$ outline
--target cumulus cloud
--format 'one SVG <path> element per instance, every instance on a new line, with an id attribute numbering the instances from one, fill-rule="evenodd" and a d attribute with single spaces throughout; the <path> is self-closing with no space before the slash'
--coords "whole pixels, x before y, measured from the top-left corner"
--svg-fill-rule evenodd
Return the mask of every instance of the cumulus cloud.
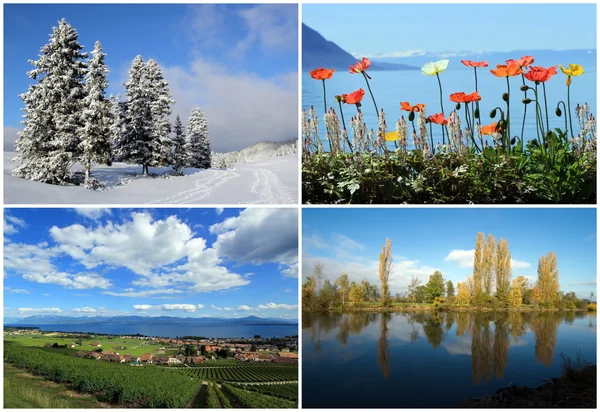
<path id="1" fill-rule="evenodd" d="M 101 275 L 94 273 L 83 273 L 71 274 L 63 272 L 53 272 L 51 273 L 27 273 L 22 276 L 25 280 L 43 284 L 55 284 L 74 289 L 89 289 L 94 288 L 107 289 L 111 287 L 112 283 Z"/>
<path id="2" fill-rule="evenodd" d="M 43 273 L 52 272 L 56 270 L 54 266 L 51 262 L 51 259 L 59 255 L 60 251 L 55 248 L 50 248 L 47 243 L 41 243 L 36 245 L 32 244 L 11 243 L 11 242 L 4 245 L 4 265 L 5 269 L 12 269 L 17 272 L 22 273 L 27 271 Z"/>
<path id="3" fill-rule="evenodd" d="M 5 287 L 4 290 L 8 292 L 15 293 L 26 294 L 30 294 L 30 291 L 29 291 L 25 289 L 14 289 L 10 287 Z"/>
<path id="4" fill-rule="evenodd" d="M 125 297 L 135 298 L 140 297 L 145 297 L 164 294 L 176 294 L 183 293 L 183 290 L 171 289 L 155 289 L 135 291 L 136 290 L 126 290 L 122 292 L 117 292 L 109 291 L 103 292 L 103 294 L 112 296 Z"/>
<path id="5" fill-rule="evenodd" d="M 18 217 L 8 215 L 7 216 L 5 212 L 4 221 L 4 231 L 5 235 L 9 235 L 13 234 L 18 233 L 19 229 L 26 227 L 26 222 Z"/>
<path id="6" fill-rule="evenodd" d="M 74 208 L 75 212 L 80 215 L 87 218 L 92 220 L 96 220 L 106 214 L 109 215 L 111 214 L 111 210 L 108 208 Z"/>
<path id="7" fill-rule="evenodd" d="M 225 208 L 219 207 L 221 208 L 216 208 L 215 211 L 217 215 L 221 215 L 223 213 L 224 209 Z"/>
<path id="8" fill-rule="evenodd" d="M 210 232 L 219 236 L 213 246 L 221 256 L 225 256 L 232 260 L 241 263 L 261 264 L 271 262 L 279 263 L 287 276 L 293 277 L 298 260 L 298 213 L 297 209 L 280 208 L 276 209 L 268 208 L 250 208 L 242 211 L 239 216 L 229 218 L 222 222 L 211 226 Z"/>
<path id="9" fill-rule="evenodd" d="M 456 263 L 461 267 L 466 268 L 473 268 L 474 264 L 474 259 L 475 249 L 466 250 L 454 249 L 443 259 L 446 261 Z M 528 262 L 511 259 L 511 268 L 519 270 L 520 269 L 526 269 L 531 267 L 531 264 Z"/>
<path id="10" fill-rule="evenodd" d="M 22 131 L 22 129 L 14 127 L 8 126 L 4 126 L 4 151 L 9 152 L 15 152 L 15 143 L 18 138 L 18 132 Z"/>
<path id="11" fill-rule="evenodd" d="M 266 309 L 273 310 L 294 310 L 298 308 L 298 305 L 284 304 L 269 303 L 265 305 L 258 305 L 257 309 L 262 310 Z"/>
<path id="12" fill-rule="evenodd" d="M 18 312 L 21 314 L 34 314 L 53 313 L 60 313 L 62 312 L 60 308 L 18 308 Z"/>
<path id="13" fill-rule="evenodd" d="M 236 309 L 239 311 L 253 311 L 254 309 L 252 307 L 245 305 L 241 305 Z"/>
<path id="14" fill-rule="evenodd" d="M 73 312 L 80 313 L 95 313 L 96 311 L 96 309 L 89 307 L 84 307 L 82 308 L 76 308 L 72 310 Z"/>

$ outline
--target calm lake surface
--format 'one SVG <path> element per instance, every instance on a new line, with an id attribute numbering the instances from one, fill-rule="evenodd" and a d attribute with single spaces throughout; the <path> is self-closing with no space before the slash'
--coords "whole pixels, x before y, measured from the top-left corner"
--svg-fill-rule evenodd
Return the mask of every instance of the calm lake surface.
<path id="1" fill-rule="evenodd" d="M 158 336 L 171 338 L 185 336 L 200 336 L 210 338 L 250 338 L 257 334 L 263 337 L 275 337 L 294 336 L 298 335 L 298 325 L 239 325 L 235 324 L 199 325 L 181 325 L 175 324 L 171 325 L 159 324 L 108 324 L 78 324 L 44 325 L 25 325 L 36 327 L 43 331 L 84 332 L 89 333 L 112 334 L 118 335 L 139 334 L 149 336 Z"/>
<path id="2" fill-rule="evenodd" d="M 496 390 L 511 383 L 535 387 L 544 383 L 540 380 L 561 376 L 561 352 L 575 360 L 579 350 L 583 360 L 596 364 L 596 315 L 585 312 L 527 312 L 523 313 L 444 313 L 379 314 L 363 313 L 342 314 L 334 313 L 322 314 L 304 313 L 302 319 L 302 391 L 303 407 L 350 408 L 456 407 L 471 398 L 495 394 Z"/>
<path id="3" fill-rule="evenodd" d="M 400 112 L 400 101 L 407 101 L 413 105 L 419 103 L 426 104 L 427 115 L 441 112 L 437 78 L 423 75 L 419 69 L 407 71 L 379 71 L 371 72 L 370 84 L 379 109 L 385 109 L 388 131 L 396 130 L 396 122 L 403 114 L 406 120 L 408 112 Z M 363 76 L 355 75 L 339 70 L 331 79 L 326 81 L 328 107 L 334 107 L 339 117 L 339 107 L 333 96 L 352 92 L 361 88 L 366 92 L 362 102 L 362 112 L 368 129 L 377 130 L 378 125 L 377 116 Z M 500 112 L 494 120 L 489 117 L 489 112 L 498 105 L 505 111 L 506 105 L 501 96 L 507 91 L 505 78 L 498 78 L 491 74 L 488 67 L 478 71 L 478 89 L 482 98 L 480 105 L 481 121 L 484 126 L 499 120 Z M 473 70 L 465 66 L 447 70 L 440 74 L 443 89 L 444 109 L 447 116 L 455 107 L 455 103 L 450 102 L 449 97 L 451 93 L 460 92 L 470 93 L 475 90 Z M 571 87 L 571 96 L 573 127 L 575 132 L 579 131 L 574 108 L 587 102 L 592 113 L 596 116 L 596 70 L 586 68 L 585 74 L 573 79 Z M 326 140 L 323 116 L 323 97 L 322 82 L 314 80 L 305 71 L 302 78 L 302 107 L 308 111 L 313 104 L 319 116 L 320 138 Z M 556 104 L 561 100 L 567 101 L 566 76 L 557 68 L 559 72 L 546 84 L 550 127 L 564 129 L 564 114 L 560 118 L 555 115 Z M 524 106 L 521 101 L 525 95 L 518 89 L 522 84 L 521 76 L 510 78 L 511 90 L 511 134 L 520 137 Z M 536 138 L 534 105 L 529 104 L 525 129 L 525 141 Z M 342 105 L 347 127 L 352 137 L 349 121 L 356 113 L 355 105 Z M 441 142 L 441 126 L 433 125 L 434 143 Z M 464 128 L 464 104 L 459 113 Z M 543 108 L 542 89 L 539 85 L 540 100 Z M 451 65 L 463 65 L 457 61 L 450 61 Z M 393 143 L 388 143 L 390 149 L 394 148 Z M 533 87 L 533 83 L 526 80 L 527 84 Z M 412 145 L 411 138 L 408 145 Z"/>

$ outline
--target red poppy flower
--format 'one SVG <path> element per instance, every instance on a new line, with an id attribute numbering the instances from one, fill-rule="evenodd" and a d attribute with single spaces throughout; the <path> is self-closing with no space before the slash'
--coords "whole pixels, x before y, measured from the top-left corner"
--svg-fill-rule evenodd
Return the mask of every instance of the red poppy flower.
<path id="1" fill-rule="evenodd" d="M 534 58 L 531 56 L 523 56 L 523 57 L 517 60 L 512 59 L 506 60 L 506 64 L 509 65 L 513 65 L 521 67 L 527 67 L 534 63 Z"/>
<path id="2" fill-rule="evenodd" d="M 413 106 L 411 106 L 409 102 L 402 102 L 400 103 L 401 107 L 401 111 L 402 110 L 410 112 L 413 111 L 418 112 L 425 108 L 425 104 L 417 104 Z"/>
<path id="3" fill-rule="evenodd" d="M 442 113 L 438 113 L 428 117 L 429 121 L 435 124 L 442 125 L 447 125 L 448 121 L 448 119 L 445 119 L 443 114 Z"/>
<path id="4" fill-rule="evenodd" d="M 505 77 L 516 76 L 522 73 L 523 72 L 519 66 L 515 64 L 509 64 L 505 65 L 497 65 L 497 67 L 494 71 L 494 69 L 490 70 L 491 73 L 498 77 Z"/>
<path id="5" fill-rule="evenodd" d="M 310 71 L 310 75 L 313 79 L 320 80 L 325 80 L 330 79 L 333 75 L 335 70 L 333 69 L 317 68 L 317 69 Z"/>
<path id="6" fill-rule="evenodd" d="M 465 66 L 472 67 L 488 67 L 488 63 L 487 61 L 477 62 L 469 60 L 461 60 L 461 64 L 462 62 Z"/>
<path id="7" fill-rule="evenodd" d="M 524 77 L 533 82 L 545 82 L 549 80 L 553 75 L 557 74 L 556 67 L 554 66 L 547 68 L 536 66 L 531 66 L 528 72 L 524 74 Z"/>
<path id="8" fill-rule="evenodd" d="M 363 57 L 361 61 L 356 63 L 355 65 L 351 66 L 349 71 L 351 74 L 355 74 L 360 73 L 365 71 L 369 68 L 371 63 L 369 59 L 364 57 Z"/>
<path id="9" fill-rule="evenodd" d="M 480 130 L 482 135 L 492 135 L 492 134 L 497 132 L 501 132 L 501 128 L 499 127 L 497 127 L 497 122 L 495 122 L 490 125 L 486 126 L 481 126 Z"/>
<path id="10" fill-rule="evenodd" d="M 474 92 L 470 94 L 466 94 L 463 92 L 457 92 L 459 93 L 454 93 L 450 95 L 450 99 L 452 102 L 459 103 L 469 103 L 477 101 L 479 101 L 482 99 L 478 92 Z"/>
<path id="11" fill-rule="evenodd" d="M 354 92 L 347 94 L 342 94 L 342 102 L 348 104 L 355 104 L 360 103 L 364 96 L 365 92 L 361 87 L 360 89 Z"/>

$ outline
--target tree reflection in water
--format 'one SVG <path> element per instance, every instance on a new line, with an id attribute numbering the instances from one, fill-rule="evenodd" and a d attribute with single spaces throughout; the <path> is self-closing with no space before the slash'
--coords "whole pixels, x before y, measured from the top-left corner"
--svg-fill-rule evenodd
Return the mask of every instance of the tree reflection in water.
<path id="1" fill-rule="evenodd" d="M 539 313 L 540 314 L 531 322 L 531 328 L 535 336 L 535 356 L 537 361 L 548 367 L 552 365 L 556 346 L 557 333 L 561 318 L 558 314 L 549 312 Z"/>
<path id="2" fill-rule="evenodd" d="M 378 363 L 385 379 L 389 378 L 390 372 L 390 357 L 388 341 L 388 323 L 391 318 L 391 313 L 382 313 L 380 316 L 380 336 L 378 342 Z"/>

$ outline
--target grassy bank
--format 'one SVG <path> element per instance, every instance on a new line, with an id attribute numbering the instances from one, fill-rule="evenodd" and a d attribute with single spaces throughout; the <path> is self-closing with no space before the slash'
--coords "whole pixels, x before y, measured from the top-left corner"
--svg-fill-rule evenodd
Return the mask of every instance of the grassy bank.
<path id="1" fill-rule="evenodd" d="M 536 312 L 545 311 L 549 312 L 568 311 L 576 312 L 577 311 L 589 311 L 586 309 L 563 309 L 553 308 L 535 307 L 531 305 L 522 305 L 518 308 L 508 307 L 487 307 L 465 306 L 443 305 L 437 305 L 426 303 L 401 303 L 395 302 L 386 307 L 382 306 L 380 302 L 364 302 L 359 305 L 353 306 L 349 305 L 330 308 L 327 312 L 408 312 L 431 311 L 473 312 Z"/>
<path id="2" fill-rule="evenodd" d="M 91 395 L 80 394 L 72 391 L 65 385 L 47 381 L 43 377 L 35 376 L 22 369 L 17 368 L 5 362 L 4 365 L 4 408 L 49 408 L 53 409 L 74 408 L 84 409 L 87 408 L 103 408 L 109 406 L 98 401 Z"/>

